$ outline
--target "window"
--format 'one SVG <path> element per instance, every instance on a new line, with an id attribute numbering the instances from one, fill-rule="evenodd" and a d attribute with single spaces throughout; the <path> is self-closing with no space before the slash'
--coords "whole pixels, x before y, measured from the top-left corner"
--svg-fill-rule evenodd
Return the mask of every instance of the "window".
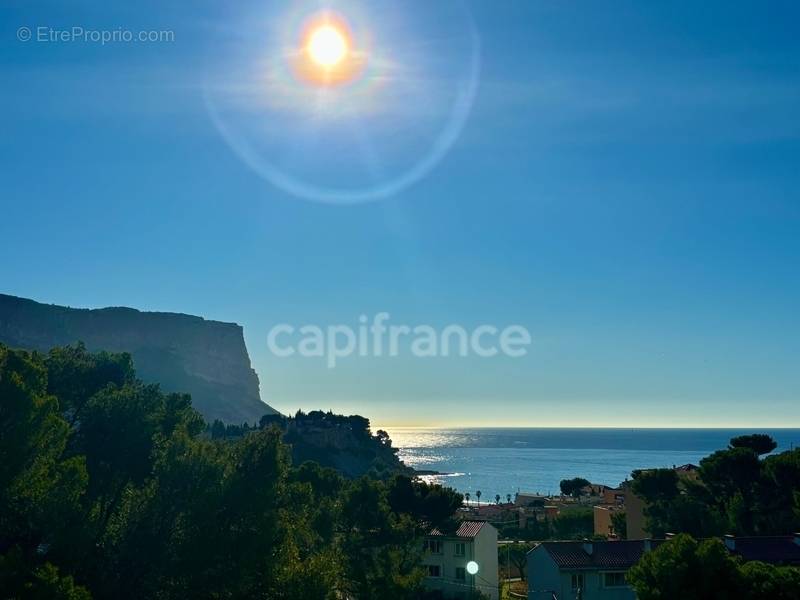
<path id="1" fill-rule="evenodd" d="M 571 577 L 571 590 L 585 589 L 584 574 L 582 573 L 574 573 Z"/>
<path id="2" fill-rule="evenodd" d="M 433 554 L 442 554 L 442 542 L 439 540 L 429 540 L 431 539 L 425 541 L 424 546 L 424 550 Z"/>
<path id="3" fill-rule="evenodd" d="M 427 565 L 427 573 L 428 577 L 440 577 L 441 575 L 441 567 L 438 565 Z"/>
<path id="4" fill-rule="evenodd" d="M 465 580 L 465 568 L 461 567 L 456 567 L 455 570 L 455 579 L 461 581 Z"/>
<path id="5" fill-rule="evenodd" d="M 462 557 L 465 556 L 465 543 L 461 542 L 456 542 L 454 545 L 454 556 Z"/>
<path id="6" fill-rule="evenodd" d="M 624 572 L 609 572 L 604 574 L 604 587 L 622 587 L 627 585 Z"/>

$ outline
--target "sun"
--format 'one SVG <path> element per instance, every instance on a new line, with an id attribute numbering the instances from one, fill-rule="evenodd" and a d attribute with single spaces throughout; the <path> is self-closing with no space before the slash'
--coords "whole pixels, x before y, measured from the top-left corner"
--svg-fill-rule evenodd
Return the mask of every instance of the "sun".
<path id="1" fill-rule="evenodd" d="M 312 30 L 309 37 L 306 49 L 312 61 L 323 68 L 331 68 L 341 63 L 345 58 L 349 50 L 349 46 L 348 41 L 344 33 L 335 26 L 330 24 L 325 24 L 319 26 Z"/>
<path id="2" fill-rule="evenodd" d="M 301 30 L 296 50 L 288 54 L 291 58 L 294 72 L 303 82 L 316 87 L 334 87 L 354 81 L 362 74 L 368 57 L 362 40 L 354 35 L 347 21 L 340 15 L 328 11 L 309 16 Z"/>

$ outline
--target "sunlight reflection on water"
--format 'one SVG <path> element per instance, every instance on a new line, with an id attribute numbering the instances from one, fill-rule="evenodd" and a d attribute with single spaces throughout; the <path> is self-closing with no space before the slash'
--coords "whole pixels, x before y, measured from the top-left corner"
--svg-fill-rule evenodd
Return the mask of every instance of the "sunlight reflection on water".
<path id="1" fill-rule="evenodd" d="M 628 478 L 634 469 L 660 467 L 696 463 L 715 450 L 725 447 L 731 437 L 749 432 L 744 430 L 548 429 L 429 429 L 384 427 L 389 433 L 401 459 L 409 466 L 422 470 L 439 471 L 442 475 L 426 475 L 425 480 L 453 487 L 462 492 L 482 491 L 483 497 L 492 498 L 498 493 L 503 498 L 518 491 L 557 493 L 561 479 L 580 476 L 597 483 L 615 486 Z M 784 430 L 764 431 L 774 436 L 781 450 L 800 444 L 800 430 Z"/>

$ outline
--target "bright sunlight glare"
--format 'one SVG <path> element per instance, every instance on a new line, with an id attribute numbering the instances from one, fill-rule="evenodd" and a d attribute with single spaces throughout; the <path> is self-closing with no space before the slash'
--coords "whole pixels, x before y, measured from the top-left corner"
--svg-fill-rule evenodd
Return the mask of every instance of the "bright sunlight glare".
<path id="1" fill-rule="evenodd" d="M 310 36 L 307 49 L 313 61 L 319 65 L 327 68 L 334 67 L 343 60 L 348 50 L 348 44 L 344 34 L 335 27 L 331 25 L 322 25 L 313 31 Z"/>

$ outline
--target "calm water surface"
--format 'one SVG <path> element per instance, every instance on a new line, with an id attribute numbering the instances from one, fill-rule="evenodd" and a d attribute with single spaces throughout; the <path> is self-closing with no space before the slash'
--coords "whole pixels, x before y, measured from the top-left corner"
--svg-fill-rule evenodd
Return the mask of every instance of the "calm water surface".
<path id="1" fill-rule="evenodd" d="M 703 429 L 602 429 L 502 428 L 443 429 L 398 428 L 386 428 L 405 463 L 418 469 L 435 470 L 446 474 L 429 478 L 463 492 L 482 491 L 482 500 L 493 500 L 497 493 L 503 498 L 518 491 L 558 493 L 560 479 L 580 476 L 596 483 L 618 485 L 635 469 L 697 463 L 711 452 L 725 447 L 731 437 L 748 433 L 768 433 L 779 443 L 779 450 L 800 446 L 800 429 L 761 430 Z"/>

